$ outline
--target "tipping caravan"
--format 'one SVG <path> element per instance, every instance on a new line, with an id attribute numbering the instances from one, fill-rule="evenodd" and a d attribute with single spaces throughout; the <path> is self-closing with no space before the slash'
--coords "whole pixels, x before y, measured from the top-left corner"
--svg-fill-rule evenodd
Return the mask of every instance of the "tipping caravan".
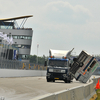
<path id="1" fill-rule="evenodd" d="M 73 48 L 71 51 L 61 50 L 54 50 L 50 49 L 49 52 L 49 56 L 47 69 L 47 73 L 46 77 L 47 81 L 48 82 L 52 81 L 55 82 L 55 80 L 62 80 L 66 82 L 64 83 L 68 83 L 71 82 L 72 78 L 72 75 L 70 73 L 70 65 L 69 67 L 70 63 L 70 58 L 69 60 L 70 56 L 70 55 L 73 50 Z"/>
<path id="2" fill-rule="evenodd" d="M 81 82 L 86 83 L 91 76 L 97 68 L 99 65 L 95 57 L 92 56 L 87 53 L 88 52 L 82 51 L 79 55 L 78 57 L 73 60 L 74 61 L 71 66 L 70 70 L 71 74 L 75 77 L 75 79 Z"/>

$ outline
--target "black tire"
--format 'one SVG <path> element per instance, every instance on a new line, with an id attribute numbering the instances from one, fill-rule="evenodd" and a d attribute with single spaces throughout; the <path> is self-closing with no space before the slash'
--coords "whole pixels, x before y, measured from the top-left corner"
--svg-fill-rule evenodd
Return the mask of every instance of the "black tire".
<path id="1" fill-rule="evenodd" d="M 55 82 L 55 80 L 52 81 Z"/>
<path id="2" fill-rule="evenodd" d="M 65 83 L 67 83 L 67 80 L 65 80 Z"/>
<path id="3" fill-rule="evenodd" d="M 47 82 L 50 82 L 50 79 L 47 78 Z"/>
<path id="4" fill-rule="evenodd" d="M 67 83 L 70 83 L 72 81 L 68 80 L 67 79 Z"/>
<path id="5" fill-rule="evenodd" d="M 77 58 L 74 58 L 73 61 L 76 62 L 77 62 Z"/>
<path id="6" fill-rule="evenodd" d="M 82 61 L 79 65 L 81 68 L 83 65 Z"/>

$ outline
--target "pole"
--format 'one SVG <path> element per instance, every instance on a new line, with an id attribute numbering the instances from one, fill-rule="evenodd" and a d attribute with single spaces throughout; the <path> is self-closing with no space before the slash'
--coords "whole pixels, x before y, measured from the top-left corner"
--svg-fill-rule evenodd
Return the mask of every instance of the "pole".
<path id="1" fill-rule="evenodd" d="M 11 46 L 11 41 L 10 39 L 10 44 L 8 46 L 8 50 L 7 54 L 8 52 L 7 57 L 7 61 L 9 58 L 9 54 Z M 11 40 L 11 33 L 9 33 L 10 37 Z"/>
<path id="2" fill-rule="evenodd" d="M 1 64 L 0 68 L 2 68 L 2 64 L 3 56 L 3 39 L 2 41 L 1 45 L 2 43 L 1 52 L 1 58 L 0 56 L 1 60 L 0 58 Z M 2 38 L 1 37 L 1 39 L 2 39 Z"/>
<path id="3" fill-rule="evenodd" d="M 37 66 L 38 64 L 38 44 L 37 46 Z"/>
<path id="4" fill-rule="evenodd" d="M 8 47 L 7 52 L 7 59 L 8 61 L 9 51 L 9 43 L 8 45 L 7 49 Z"/>
<path id="5" fill-rule="evenodd" d="M 4 42 L 3 47 L 3 52 L 2 59 L 4 59 L 4 55 L 5 47 L 5 40 L 3 40 L 3 44 Z"/>
<path id="6" fill-rule="evenodd" d="M 4 44 L 3 43 L 3 39 L 2 41 L 2 45 L 1 56 L 2 60 L 3 58 L 3 48 Z"/>
<path id="7" fill-rule="evenodd" d="M 39 44 L 37 44 L 37 66 L 38 64 L 38 50 Z"/>
<path id="8" fill-rule="evenodd" d="M 0 58 L 2 58 L 2 53 L 1 55 L 2 51 L 2 41 L 0 44 Z M 1 38 L 0 37 L 0 39 L 1 39 Z"/>
<path id="9" fill-rule="evenodd" d="M 6 40 L 5 49 L 5 60 L 7 57 L 7 45 L 8 45 Z"/>
<path id="10" fill-rule="evenodd" d="M 3 68 L 2 64 L 3 66 L 3 60 L 4 52 L 4 48 L 3 48 L 5 45 L 4 44 L 4 40 L 2 38 L 2 45 L 3 43 L 2 47 L 2 54 L 1 57 L 2 55 L 1 60 L 2 58 L 1 63 L 1 68 Z"/>

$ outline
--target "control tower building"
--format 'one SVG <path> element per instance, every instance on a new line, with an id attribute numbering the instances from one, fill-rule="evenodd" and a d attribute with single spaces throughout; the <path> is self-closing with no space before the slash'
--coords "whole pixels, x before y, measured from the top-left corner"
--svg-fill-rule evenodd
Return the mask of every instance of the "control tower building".
<path id="1" fill-rule="evenodd" d="M 11 45 L 18 48 L 18 59 L 22 61 L 26 61 L 29 62 L 28 58 L 29 58 L 31 47 L 32 38 L 33 32 L 32 28 L 24 28 L 24 26 L 28 18 L 33 17 L 33 15 L 29 15 L 27 16 L 23 16 L 11 18 L 0 19 L 0 32 L 3 32 L 9 36 L 10 36 L 12 35 L 14 43 Z M 20 19 L 21 23 L 19 26 L 18 22 Z M 0 41 L 2 41 L 1 39 Z"/>

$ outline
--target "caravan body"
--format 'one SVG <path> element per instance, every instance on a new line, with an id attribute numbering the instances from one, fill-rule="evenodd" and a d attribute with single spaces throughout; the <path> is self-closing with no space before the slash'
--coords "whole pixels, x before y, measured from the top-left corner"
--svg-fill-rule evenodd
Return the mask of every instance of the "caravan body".
<path id="1" fill-rule="evenodd" d="M 72 75 L 76 78 L 75 79 L 84 83 L 86 83 L 91 76 L 97 68 L 99 65 L 95 57 L 92 56 L 87 53 L 88 52 L 82 51 L 77 58 L 73 63 L 71 66 L 70 70 Z"/>

